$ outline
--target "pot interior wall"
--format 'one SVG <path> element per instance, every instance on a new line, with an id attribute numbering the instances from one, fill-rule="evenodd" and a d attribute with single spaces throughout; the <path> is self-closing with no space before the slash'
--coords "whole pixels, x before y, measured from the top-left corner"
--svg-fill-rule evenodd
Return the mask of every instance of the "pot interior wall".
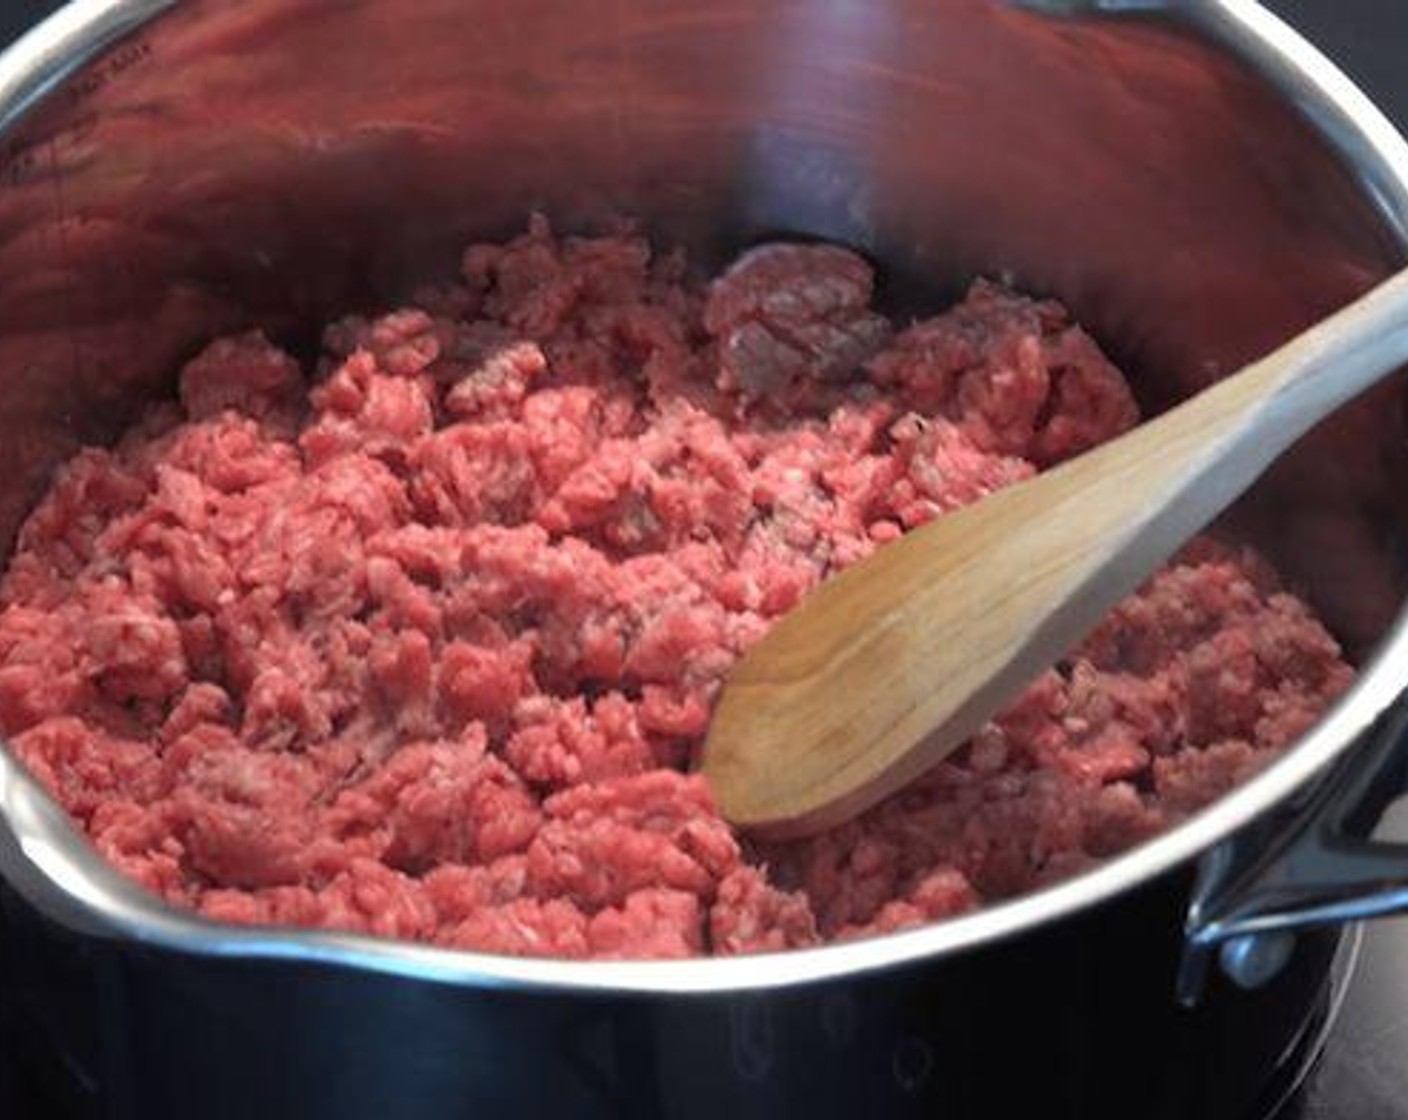
<path id="1" fill-rule="evenodd" d="M 862 248 L 883 266 L 884 298 L 901 310 L 951 297 L 977 272 L 1063 297 L 1130 373 L 1151 411 L 1209 382 L 1356 294 L 1392 268 L 1399 244 L 1354 180 L 1289 106 L 1234 59 L 1156 18 L 1053 19 L 991 0 L 614 0 L 610 6 L 503 0 L 188 0 L 69 79 L 12 133 L 0 160 L 0 538 L 7 542 L 58 460 L 82 440 L 108 439 L 150 399 L 170 390 L 178 362 L 214 334 L 253 323 L 304 347 L 325 312 L 387 302 L 416 282 L 452 273 L 465 240 L 513 233 L 537 207 L 566 230 L 591 229 L 633 215 L 664 245 L 682 244 L 704 268 L 773 233 L 837 238 Z M 1273 474 L 1237 517 L 1309 593 L 1353 649 L 1375 641 L 1396 609 L 1405 583 L 1394 537 L 1404 492 L 1401 390 L 1392 386 L 1346 411 Z"/>

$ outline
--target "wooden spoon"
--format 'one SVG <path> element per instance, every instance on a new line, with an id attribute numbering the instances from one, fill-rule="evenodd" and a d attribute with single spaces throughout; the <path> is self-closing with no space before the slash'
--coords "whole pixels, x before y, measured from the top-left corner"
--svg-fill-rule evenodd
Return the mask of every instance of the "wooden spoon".
<path id="1" fill-rule="evenodd" d="M 701 767 L 727 820 L 779 839 L 839 824 L 910 782 L 958 746 L 1095 627 L 1104 615 L 1255 480 L 1267 466 L 1313 424 L 1408 360 L 1408 276 L 1407 269 L 1275 352 L 1112 442 L 915 530 L 819 586 L 747 653 L 727 680 L 704 747 Z"/>

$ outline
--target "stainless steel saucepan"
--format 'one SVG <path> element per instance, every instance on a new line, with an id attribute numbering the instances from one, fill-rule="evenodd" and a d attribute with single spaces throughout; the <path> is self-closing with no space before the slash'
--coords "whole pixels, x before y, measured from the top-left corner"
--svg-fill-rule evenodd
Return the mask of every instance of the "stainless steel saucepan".
<path id="1" fill-rule="evenodd" d="M 1108 345 L 1151 410 L 1219 377 L 1387 275 L 1408 246 L 1408 146 L 1342 74 L 1251 0 L 1025 3 L 961 0 L 78 0 L 0 56 L 0 533 L 6 545 L 55 465 L 81 442 L 108 439 L 172 382 L 180 361 L 210 336 L 255 322 L 297 347 L 329 312 L 388 304 L 415 283 L 450 272 L 464 241 L 513 233 L 535 207 L 570 229 L 630 214 L 708 267 L 764 235 L 813 234 L 856 244 L 884 265 L 885 297 L 897 306 L 932 303 L 979 271 L 1058 295 Z M 1390 385 L 1313 434 L 1232 516 L 1312 598 L 1364 667 L 1352 692 L 1273 766 L 1186 824 L 1072 881 L 926 929 L 798 953 L 676 963 L 524 961 L 330 933 L 226 927 L 170 910 L 110 872 L 50 800 L 0 751 L 0 970 L 25 1058 L 86 1117 L 470 1116 L 495 1107 L 527 1116 L 887 1116 L 1240 1117 L 1308 1034 L 1342 922 L 1408 907 L 1408 853 L 1364 838 L 1383 805 L 1401 789 L 1408 471 L 1401 384 Z"/>

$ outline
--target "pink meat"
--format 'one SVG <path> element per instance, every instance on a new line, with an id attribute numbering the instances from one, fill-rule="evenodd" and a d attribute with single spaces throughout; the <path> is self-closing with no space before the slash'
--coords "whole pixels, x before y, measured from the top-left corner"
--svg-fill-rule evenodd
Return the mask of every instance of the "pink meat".
<path id="1" fill-rule="evenodd" d="M 863 818 L 808 841 L 759 848 L 733 836 L 689 764 L 724 676 L 743 650 L 822 579 L 905 531 L 1126 430 L 1138 417 L 1125 381 L 1062 308 L 980 280 L 956 308 L 898 330 L 871 305 L 871 269 L 841 248 L 792 246 L 755 249 L 709 287 L 688 283 L 679 257 L 657 257 L 642 238 L 559 239 L 538 219 L 522 238 L 465 252 L 462 283 L 427 292 L 420 306 L 329 326 L 323 368 L 308 384 L 294 362 L 256 333 L 216 342 L 181 373 L 181 408 L 159 407 L 111 450 L 85 449 L 64 467 L 26 525 L 0 589 L 0 726 L 17 754 L 120 870 L 173 903 L 228 920 L 348 929 L 495 952 L 573 957 L 664 957 L 785 949 L 928 923 L 1063 878 L 1168 828 L 1260 768 L 1311 722 L 1351 679 L 1332 637 L 1251 551 L 1203 540 L 1189 548 L 958 753 Z"/>
<path id="2" fill-rule="evenodd" d="M 890 323 L 870 307 L 874 275 L 869 265 L 858 256 L 836 246 L 771 244 L 747 252 L 712 285 L 704 312 L 704 326 L 718 341 L 720 385 L 757 398 L 790 398 L 809 382 L 844 380 L 883 344 L 890 332 Z"/>

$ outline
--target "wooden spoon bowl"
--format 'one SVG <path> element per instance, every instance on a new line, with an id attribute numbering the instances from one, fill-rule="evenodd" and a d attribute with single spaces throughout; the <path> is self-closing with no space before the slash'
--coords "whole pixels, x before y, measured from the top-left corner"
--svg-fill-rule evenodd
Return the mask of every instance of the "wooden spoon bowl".
<path id="1" fill-rule="evenodd" d="M 1408 274 L 1407 269 L 1275 352 L 1116 440 L 913 531 L 815 589 L 740 660 L 725 685 L 704 748 L 701 765 L 726 818 L 741 828 L 785 838 L 829 827 L 857 814 L 922 774 L 958 746 L 1097 625 L 1104 615 L 1239 495 L 1298 437 L 1344 402 L 1408 361 Z"/>

